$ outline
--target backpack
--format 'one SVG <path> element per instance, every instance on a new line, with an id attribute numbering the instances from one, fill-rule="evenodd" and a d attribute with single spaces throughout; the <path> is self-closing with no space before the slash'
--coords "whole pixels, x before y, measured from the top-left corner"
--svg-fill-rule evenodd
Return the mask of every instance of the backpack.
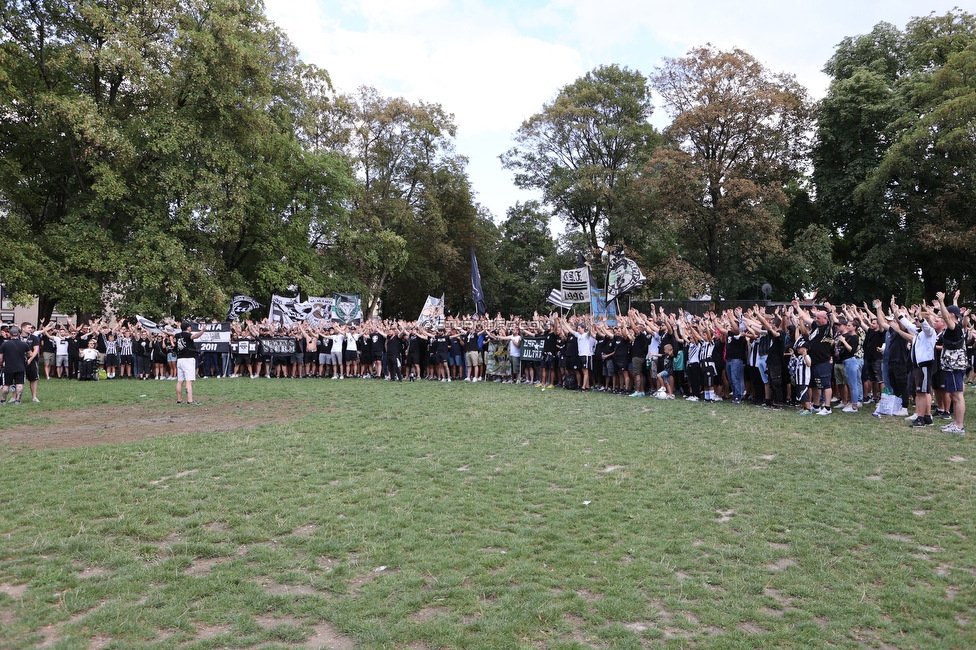
<path id="1" fill-rule="evenodd" d="M 576 390 L 578 387 L 578 383 L 574 372 L 570 372 L 566 374 L 564 379 L 563 386 L 566 390 Z"/>

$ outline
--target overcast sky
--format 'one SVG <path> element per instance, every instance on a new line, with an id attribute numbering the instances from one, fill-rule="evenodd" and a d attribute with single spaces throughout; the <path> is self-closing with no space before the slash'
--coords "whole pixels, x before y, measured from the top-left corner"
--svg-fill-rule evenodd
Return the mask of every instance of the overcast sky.
<path id="1" fill-rule="evenodd" d="M 724 49 L 740 47 L 758 59 L 773 71 L 793 73 L 815 99 L 823 96 L 829 81 L 820 71 L 841 38 L 867 33 L 879 22 L 889 22 L 902 29 L 910 18 L 934 11 L 943 15 L 959 1 L 855 0 L 739 0 L 732 2 L 697 0 L 644 1 L 632 0 L 265 0 L 267 16 L 285 30 L 306 61 L 328 70 L 338 91 L 351 92 L 362 85 L 375 86 L 382 94 L 438 103 L 455 116 L 458 152 L 469 158 L 468 172 L 477 199 L 500 222 L 510 206 L 536 196 L 513 186 L 511 173 L 502 169 L 497 156 L 512 146 L 512 136 L 524 119 L 536 112 L 564 86 L 598 65 L 615 63 L 649 74 L 664 57 L 681 57 L 692 47 L 709 43 Z M 656 110 L 652 121 L 661 129 L 669 120 L 662 110 Z"/>

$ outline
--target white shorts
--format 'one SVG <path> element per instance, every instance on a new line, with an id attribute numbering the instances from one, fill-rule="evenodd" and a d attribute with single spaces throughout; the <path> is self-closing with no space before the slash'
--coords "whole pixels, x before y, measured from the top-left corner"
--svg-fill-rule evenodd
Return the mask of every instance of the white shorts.
<path id="1" fill-rule="evenodd" d="M 195 358 L 181 358 L 177 360 L 177 381 L 191 381 L 195 380 L 196 360 Z"/>

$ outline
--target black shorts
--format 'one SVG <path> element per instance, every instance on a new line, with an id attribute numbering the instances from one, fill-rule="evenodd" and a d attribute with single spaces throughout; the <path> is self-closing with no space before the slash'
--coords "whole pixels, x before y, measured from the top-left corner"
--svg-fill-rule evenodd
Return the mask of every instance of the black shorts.
<path id="1" fill-rule="evenodd" d="M 420 353 L 410 353 L 407 357 L 407 363 L 410 365 L 420 365 Z"/>
<path id="2" fill-rule="evenodd" d="M 26 366 L 26 371 L 25 375 L 28 382 L 33 382 L 39 380 L 39 368 L 36 359 Z"/>
<path id="3" fill-rule="evenodd" d="M 21 385 L 25 383 L 25 374 L 22 370 L 18 372 L 3 372 L 3 386 L 10 386 Z"/>
<path id="4" fill-rule="evenodd" d="M 344 351 L 344 362 L 354 362 L 358 361 L 359 356 L 358 355 L 358 351 Z"/>
<path id="5" fill-rule="evenodd" d="M 307 365 L 316 363 L 318 360 L 318 352 L 304 352 L 304 363 Z"/>
<path id="6" fill-rule="evenodd" d="M 120 355 L 119 359 L 120 365 L 133 365 L 133 355 Z"/>
<path id="7" fill-rule="evenodd" d="M 448 355 L 445 353 L 436 353 L 431 356 L 431 363 L 436 365 L 438 364 L 447 363 L 448 359 Z"/>
<path id="8" fill-rule="evenodd" d="M 555 369 L 556 365 L 556 361 L 554 353 L 543 353 L 543 358 L 541 364 L 542 368 L 546 370 L 551 370 Z"/>

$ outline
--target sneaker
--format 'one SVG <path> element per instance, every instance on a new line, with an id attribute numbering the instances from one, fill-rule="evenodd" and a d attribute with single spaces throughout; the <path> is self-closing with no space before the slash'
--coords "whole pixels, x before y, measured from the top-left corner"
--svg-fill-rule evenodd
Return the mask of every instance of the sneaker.
<path id="1" fill-rule="evenodd" d="M 815 412 L 810 410 L 804 409 L 801 410 L 797 412 L 797 414 L 802 416 L 815 414 L 813 413 Z"/>
<path id="2" fill-rule="evenodd" d="M 945 433 L 952 433 L 960 435 L 965 435 L 965 428 L 957 426 L 954 422 L 949 424 L 941 427 L 941 431 Z"/>
<path id="3" fill-rule="evenodd" d="M 664 400 L 668 399 L 669 397 L 666 392 L 662 393 L 661 392 L 657 392 L 653 394 L 657 399 Z"/>
<path id="4" fill-rule="evenodd" d="M 40 400 L 36 397 L 35 397 L 31 400 L 35 403 L 40 403 Z"/>
<path id="5" fill-rule="evenodd" d="M 831 415 L 833 411 L 829 408 L 825 408 L 821 410 L 816 412 L 816 415 L 827 416 Z"/>
<path id="6" fill-rule="evenodd" d="M 866 404 L 872 404 L 874 401 L 872 397 L 869 397 L 865 399 L 863 403 Z"/>
<path id="7" fill-rule="evenodd" d="M 699 398 L 696 396 L 692 395 L 685 398 L 686 401 L 694 402 L 698 402 Z"/>
<path id="8" fill-rule="evenodd" d="M 189 405 L 194 406 L 198 406 L 199 404 L 199 402 L 195 401 L 187 401 L 186 404 Z"/>
<path id="9" fill-rule="evenodd" d="M 843 412 L 848 413 L 857 413 L 858 409 L 857 408 L 852 406 L 853 405 L 846 405 L 842 410 Z"/>
<path id="10" fill-rule="evenodd" d="M 832 403 L 836 403 L 840 402 L 840 399 L 837 397 L 832 397 L 831 401 Z"/>
<path id="11" fill-rule="evenodd" d="M 909 422 L 914 422 L 918 417 L 917 413 L 904 418 L 905 420 Z"/>
<path id="12" fill-rule="evenodd" d="M 918 417 L 911 422 L 909 426 L 913 428 L 923 428 L 927 426 L 924 418 Z"/>

